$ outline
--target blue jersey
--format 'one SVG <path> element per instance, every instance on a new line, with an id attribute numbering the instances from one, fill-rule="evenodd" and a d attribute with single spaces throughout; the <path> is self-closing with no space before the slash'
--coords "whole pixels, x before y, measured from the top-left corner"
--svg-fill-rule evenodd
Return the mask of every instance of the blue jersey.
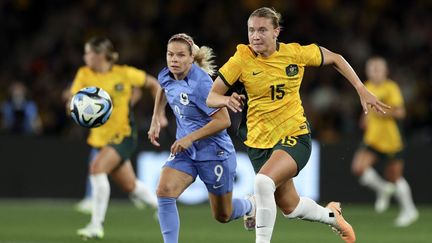
<path id="1" fill-rule="evenodd" d="M 167 100 L 176 117 L 177 129 L 175 138 L 179 139 L 201 128 L 211 121 L 211 115 L 220 109 L 209 108 L 206 104 L 206 100 L 211 88 L 213 82 L 211 78 L 206 72 L 196 65 L 192 63 L 192 67 L 184 80 L 175 80 L 167 67 L 159 73 L 158 78 L 162 88 L 164 89 Z M 234 150 L 231 139 L 225 130 L 220 132 L 209 137 L 194 142 L 185 152 L 188 157 L 194 160 L 200 161 L 221 160 L 225 160 Z"/>

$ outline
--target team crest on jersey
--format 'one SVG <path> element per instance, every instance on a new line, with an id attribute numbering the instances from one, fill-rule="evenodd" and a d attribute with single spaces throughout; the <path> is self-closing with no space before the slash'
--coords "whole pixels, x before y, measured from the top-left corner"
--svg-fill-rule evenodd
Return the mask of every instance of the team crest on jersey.
<path id="1" fill-rule="evenodd" d="M 286 72 L 287 76 L 291 77 L 297 75 L 298 73 L 298 66 L 295 64 L 291 64 L 286 67 Z"/>
<path id="2" fill-rule="evenodd" d="M 117 83 L 114 87 L 115 91 L 123 91 L 124 87 L 125 86 L 121 83 Z"/>
<path id="3" fill-rule="evenodd" d="M 188 105 L 189 103 L 188 95 L 187 94 L 182 92 L 181 94 L 180 92 L 180 103 L 184 105 Z"/>

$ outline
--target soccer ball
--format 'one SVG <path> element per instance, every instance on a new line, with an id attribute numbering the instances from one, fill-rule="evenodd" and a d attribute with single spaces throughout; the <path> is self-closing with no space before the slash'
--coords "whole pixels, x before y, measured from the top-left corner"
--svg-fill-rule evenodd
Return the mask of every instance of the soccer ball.
<path id="1" fill-rule="evenodd" d="M 96 87 L 88 87 L 82 89 L 75 94 L 72 98 L 70 104 L 70 109 L 71 115 L 74 121 L 81 126 L 85 127 L 90 128 L 98 127 L 104 124 L 109 118 L 112 112 L 113 107 L 111 98 L 107 92 L 100 88 Z"/>

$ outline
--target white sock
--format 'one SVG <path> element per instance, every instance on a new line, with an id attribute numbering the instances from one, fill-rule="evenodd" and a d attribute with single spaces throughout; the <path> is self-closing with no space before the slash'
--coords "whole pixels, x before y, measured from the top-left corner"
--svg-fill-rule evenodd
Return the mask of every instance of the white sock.
<path id="1" fill-rule="evenodd" d="M 256 243 L 269 243 L 271 239 L 274 226 L 276 218 L 276 204 L 275 200 L 274 193 L 276 189 L 275 185 L 272 179 L 265 175 L 261 174 L 257 174 L 255 178 L 255 187 L 256 215 Z"/>
<path id="2" fill-rule="evenodd" d="M 396 181 L 396 190 L 395 195 L 396 199 L 401 207 L 404 211 L 416 210 L 413 200 L 410 187 L 405 178 L 402 177 Z"/>
<path id="3" fill-rule="evenodd" d="M 382 190 L 384 184 L 389 183 L 390 183 L 381 178 L 378 174 L 374 169 L 370 167 L 371 168 L 367 168 L 360 177 L 360 184 L 368 187 L 372 189 L 376 192 L 378 192 Z"/>
<path id="4" fill-rule="evenodd" d="M 135 187 L 133 191 L 131 193 L 132 196 L 138 198 L 143 201 L 155 208 L 157 208 L 157 198 L 156 196 L 145 184 L 138 180 L 136 180 L 135 183 Z"/>
<path id="5" fill-rule="evenodd" d="M 335 223 L 335 217 L 330 217 L 330 213 L 333 213 L 330 209 L 323 207 L 317 204 L 316 202 L 309 198 L 304 197 L 300 197 L 300 200 L 297 206 L 294 210 L 294 211 L 287 215 L 284 214 L 285 217 L 290 219 L 295 218 L 299 218 L 305 220 L 324 223 L 330 225 L 334 225 Z"/>
<path id="6" fill-rule="evenodd" d="M 90 175 L 90 179 L 93 190 L 92 199 L 93 200 L 92 205 L 92 212 L 91 223 L 97 225 L 102 225 L 104 221 L 110 195 L 110 187 L 107 175 L 108 174 L 102 173 L 98 174 Z"/>

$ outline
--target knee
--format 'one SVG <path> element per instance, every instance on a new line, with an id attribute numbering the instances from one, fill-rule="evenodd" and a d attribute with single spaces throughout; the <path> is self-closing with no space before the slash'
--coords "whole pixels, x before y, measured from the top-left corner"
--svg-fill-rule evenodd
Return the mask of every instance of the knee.
<path id="1" fill-rule="evenodd" d="M 289 218 L 289 215 L 295 210 L 297 206 L 283 206 L 285 207 L 280 207 L 281 210 L 284 216 Z"/>
<path id="2" fill-rule="evenodd" d="M 130 181 L 132 182 L 123 183 L 121 186 L 122 190 L 127 193 L 130 193 L 134 191 L 132 190 L 134 190 L 136 186 L 135 181 Z"/>
<path id="3" fill-rule="evenodd" d="M 214 217 L 218 222 L 223 223 L 228 223 L 230 221 L 231 217 L 231 215 L 225 212 L 221 213 L 218 213 L 214 215 Z"/>
<path id="4" fill-rule="evenodd" d="M 157 186 L 156 191 L 157 198 L 158 197 L 173 197 L 174 191 L 175 191 L 173 187 L 168 184 L 162 183 L 161 183 Z"/>
<path id="5" fill-rule="evenodd" d="M 358 177 L 360 177 L 364 172 L 366 168 L 355 163 L 354 163 L 351 168 L 351 170 L 352 174 Z"/>
<path id="6" fill-rule="evenodd" d="M 255 183 L 254 187 L 256 195 L 257 194 L 274 194 L 276 187 L 274 182 L 271 178 L 266 175 L 262 174 L 257 174 L 255 178 Z"/>

